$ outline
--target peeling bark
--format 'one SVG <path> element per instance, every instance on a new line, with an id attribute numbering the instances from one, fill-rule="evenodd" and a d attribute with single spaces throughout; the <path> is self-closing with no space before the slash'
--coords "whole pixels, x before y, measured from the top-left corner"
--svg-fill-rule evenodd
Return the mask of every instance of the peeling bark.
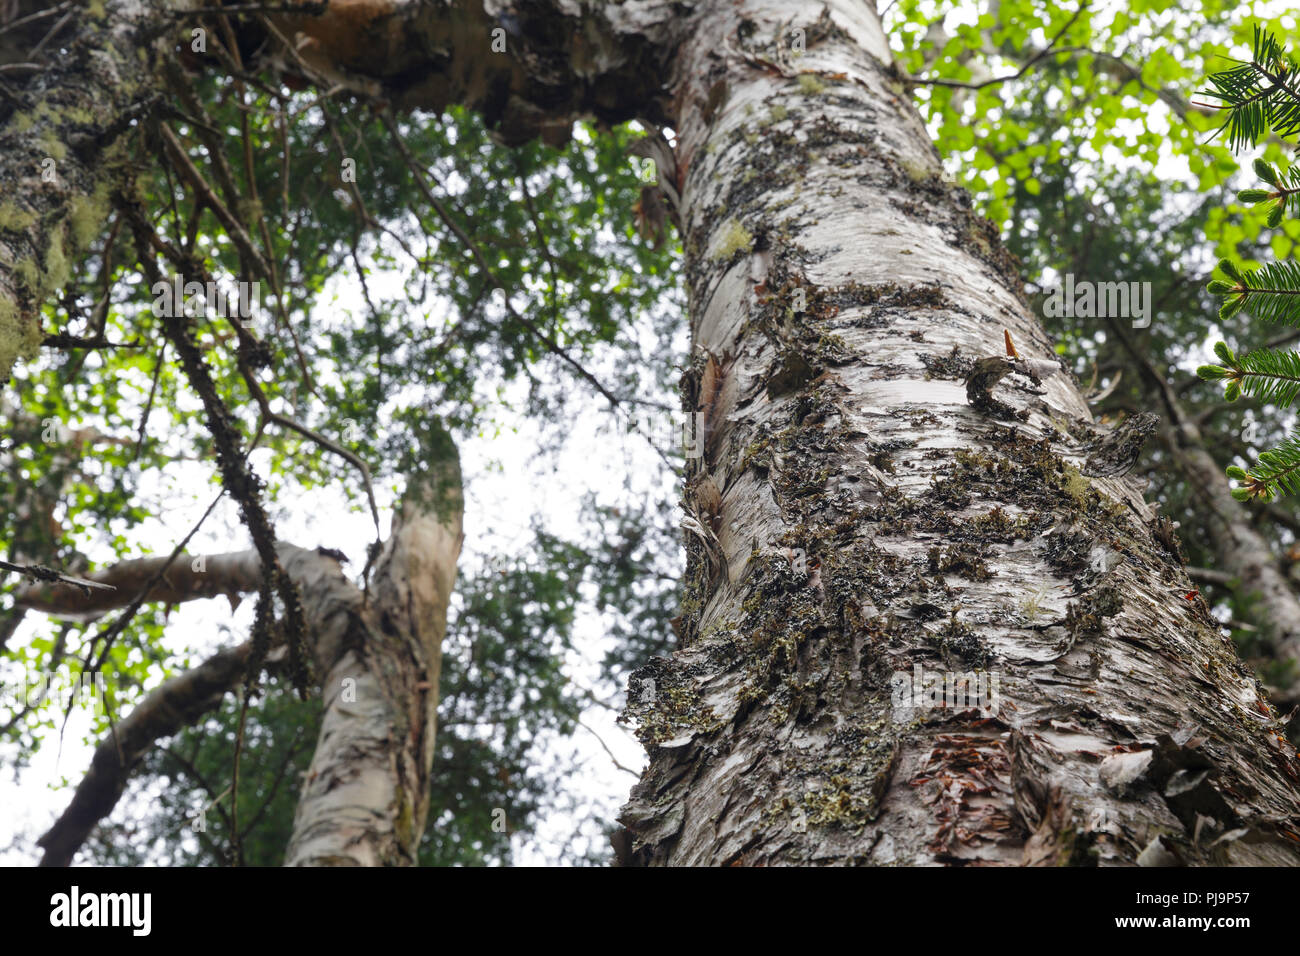
<path id="1" fill-rule="evenodd" d="M 665 74 L 688 4 L 651 0 L 597 4 L 568 0 L 484 0 L 450 3 L 422 3 L 411 0 L 335 0 L 322 17 L 282 15 L 274 19 L 288 37 L 305 42 L 301 55 L 280 62 L 284 69 L 303 68 L 318 81 L 389 99 L 397 108 L 441 110 L 452 103 L 479 110 L 502 141 L 513 146 L 538 137 L 554 146 L 567 143 L 574 120 L 588 116 L 615 123 L 640 115 L 661 123 L 666 114 Z"/>
<path id="2" fill-rule="evenodd" d="M 1106 441 L 1066 372 L 1039 381 L 1015 371 L 992 387 L 991 402 L 970 401 L 965 385 L 981 360 L 1003 354 L 1004 329 L 1030 364 L 1055 361 L 1051 343 L 1025 302 L 1016 265 L 964 193 L 943 183 L 938 158 L 893 72 L 879 21 L 865 5 L 839 0 L 821 20 L 822 3 L 745 1 L 700 10 L 675 68 L 679 168 L 684 169 L 683 214 L 696 363 L 684 382 L 685 398 L 704 420 L 704 458 L 686 486 L 686 513 L 715 532 L 726 568 L 713 571 L 700 543 L 691 540 L 679 651 L 637 672 L 629 695 L 652 761 L 625 810 L 624 862 L 638 864 L 1132 865 L 1155 840 L 1188 863 L 1300 863 L 1300 770 L 1259 687 L 1192 589 L 1180 561 L 1153 532 L 1154 516 L 1129 478 L 1088 477 L 1080 470 Z M 898 689 L 916 670 L 998 678 L 996 705 L 924 706 Z M 792 53 L 793 28 L 805 30 L 807 54 Z"/>
<path id="3" fill-rule="evenodd" d="M 455 477 L 436 509 L 409 496 L 379 563 L 372 603 L 341 577 L 320 577 L 303 587 L 303 602 L 310 608 L 325 710 L 321 733 L 302 790 L 285 865 L 413 865 L 426 820 L 436 724 L 442 642 L 462 537 L 459 467 L 454 461 L 439 463 L 439 478 Z M 286 569 L 295 574 L 292 559 Z"/>

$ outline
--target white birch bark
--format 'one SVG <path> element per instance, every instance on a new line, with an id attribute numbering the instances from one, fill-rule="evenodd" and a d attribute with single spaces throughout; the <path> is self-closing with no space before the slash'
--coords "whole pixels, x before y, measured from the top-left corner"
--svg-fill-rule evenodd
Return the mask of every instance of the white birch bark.
<path id="1" fill-rule="evenodd" d="M 1000 381 L 993 396 L 1016 412 L 1009 421 L 971 403 L 965 383 L 974 361 L 1004 354 L 1004 330 L 1026 358 L 1051 362 L 1052 344 L 1026 306 L 1015 264 L 963 193 L 944 184 L 934 147 L 890 70 L 887 46 L 873 9 L 853 0 L 832 1 L 827 30 L 820 1 L 701 4 L 676 68 L 677 139 L 696 363 L 684 391 L 705 422 L 705 455 L 684 496 L 687 513 L 715 532 L 723 559 L 715 571 L 698 536 L 692 537 L 680 651 L 634 676 L 630 696 L 652 759 L 625 812 L 624 862 L 648 864 L 1122 864 L 1159 859 L 1198 863 L 1300 863 L 1296 760 L 1259 688 L 1192 590 L 1184 571 L 1151 532 L 1153 515 L 1130 480 L 1081 475 L 1091 416 L 1068 374 L 1052 375 L 1039 389 L 1018 373 Z M 926 672 L 981 672 L 999 678 L 997 709 L 897 705 L 895 675 L 911 676 L 918 665 Z M 807 52 L 794 56 L 795 28 L 803 28 Z"/>

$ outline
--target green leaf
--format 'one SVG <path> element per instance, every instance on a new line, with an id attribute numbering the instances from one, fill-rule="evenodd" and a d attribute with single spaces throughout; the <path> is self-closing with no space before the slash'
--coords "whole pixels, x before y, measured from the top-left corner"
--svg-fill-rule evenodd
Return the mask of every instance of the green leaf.
<path id="1" fill-rule="evenodd" d="M 1279 186 L 1279 181 L 1278 174 L 1275 168 L 1261 157 L 1254 161 L 1253 168 L 1257 176 L 1263 180 L 1274 186 Z"/>
<path id="2" fill-rule="evenodd" d="M 1230 298 L 1225 304 L 1236 303 L 1235 307 L 1225 315 L 1222 309 L 1220 314 L 1226 318 L 1242 308 L 1248 309 L 1253 316 L 1267 322 L 1300 326 L 1300 262 L 1286 260 L 1270 263 L 1238 276 L 1243 290 Z"/>
<path id="3" fill-rule="evenodd" d="M 1300 395 L 1300 353 L 1280 350 L 1260 349 L 1242 355 L 1234 367 L 1235 379 L 1242 391 L 1263 401 L 1286 407 L 1291 406 Z"/>

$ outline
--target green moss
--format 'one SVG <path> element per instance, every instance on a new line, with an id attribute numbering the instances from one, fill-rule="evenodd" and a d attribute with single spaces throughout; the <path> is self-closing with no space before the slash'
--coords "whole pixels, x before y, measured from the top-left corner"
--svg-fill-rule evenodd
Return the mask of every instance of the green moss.
<path id="1" fill-rule="evenodd" d="M 728 260 L 738 253 L 746 253 L 751 250 L 754 239 L 751 233 L 739 222 L 733 219 L 726 224 L 723 230 L 721 239 L 718 247 L 710 257 L 715 262 Z"/>
<path id="2" fill-rule="evenodd" d="M 831 778 L 830 786 L 804 795 L 804 803 L 808 823 L 814 825 L 827 825 L 836 824 L 851 828 L 860 828 L 873 820 L 874 801 L 869 794 L 856 793 L 848 778 L 838 775 Z"/>
<path id="3" fill-rule="evenodd" d="M 934 172 L 933 168 L 927 163 L 916 161 L 910 158 L 903 158 L 900 163 L 901 168 L 913 182 L 922 182 L 928 179 Z"/>
<path id="4" fill-rule="evenodd" d="M 16 232 L 26 229 L 36 222 L 36 215 L 18 206 L 14 203 L 0 204 L 0 231 L 11 231 Z"/>
<path id="5" fill-rule="evenodd" d="M 66 160 L 67 147 L 52 130 L 46 129 L 39 136 L 39 144 L 48 156 L 58 161 Z"/>
<path id="6" fill-rule="evenodd" d="M 12 115 L 10 122 L 14 132 L 18 133 L 22 133 L 31 129 L 35 124 L 33 117 L 30 114 L 17 112 Z"/>
<path id="7" fill-rule="evenodd" d="M 394 816 L 394 834 L 399 844 L 404 847 L 413 846 L 415 842 L 414 825 L 414 809 L 410 796 L 404 788 L 400 788 L 397 798 L 397 811 Z"/>
<path id="8" fill-rule="evenodd" d="M 43 337 L 39 322 L 31 321 L 23 322 L 18 304 L 0 294 L 0 381 L 7 381 L 13 366 L 18 360 L 32 359 L 36 355 Z"/>
<path id="9" fill-rule="evenodd" d="M 34 294 L 38 292 L 40 285 L 40 271 L 35 259 L 22 259 L 14 265 L 14 270 L 22 286 Z"/>
<path id="10" fill-rule="evenodd" d="M 773 104 L 769 110 L 770 120 L 771 123 L 781 122 L 787 118 L 788 114 L 788 110 L 784 105 L 778 104 Z"/>
<path id="11" fill-rule="evenodd" d="M 814 95 L 821 94 L 825 89 L 825 84 L 820 78 L 813 74 L 809 73 L 801 73 L 797 81 L 801 92 L 807 95 Z"/>
<path id="12" fill-rule="evenodd" d="M 1089 496 L 1092 489 L 1091 485 L 1083 475 L 1072 465 L 1065 465 L 1065 476 L 1062 486 L 1063 490 L 1082 507 L 1086 507 L 1089 502 Z"/>
<path id="13" fill-rule="evenodd" d="M 68 222 L 75 249 L 86 249 L 99 233 L 109 211 L 109 188 L 107 182 L 101 182 L 90 196 L 75 196 L 70 200 Z"/>
<path id="14" fill-rule="evenodd" d="M 45 258 L 45 273 L 39 288 L 40 295 L 42 299 L 48 294 L 66 285 L 71 275 L 71 269 L 65 253 L 64 229 L 57 229 L 53 233 Z"/>

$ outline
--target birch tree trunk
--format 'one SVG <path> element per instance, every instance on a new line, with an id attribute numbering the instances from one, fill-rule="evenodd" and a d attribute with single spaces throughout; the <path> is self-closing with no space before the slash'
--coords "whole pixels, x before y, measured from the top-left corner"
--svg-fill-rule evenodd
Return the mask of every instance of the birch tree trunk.
<path id="1" fill-rule="evenodd" d="M 575 115 L 615 122 L 639 116 L 677 131 L 676 153 L 659 170 L 665 190 L 680 195 L 695 358 L 683 384 L 686 406 L 703 420 L 703 454 L 686 487 L 690 560 L 677 654 L 639 672 L 630 696 L 652 760 L 623 815 L 620 858 L 636 864 L 912 863 L 951 864 L 1300 863 L 1300 772 L 1267 701 L 1189 585 L 1167 525 L 1158 522 L 1131 482 L 1084 463 L 1103 441 L 1067 373 L 1036 381 L 1026 363 L 1006 364 L 1004 331 L 1028 360 L 1052 361 L 1051 343 L 1025 304 L 1016 265 L 963 193 L 944 184 L 936 154 L 893 69 L 877 15 L 864 0 L 712 0 L 581 5 L 577 0 L 391 2 L 346 5 L 346 15 L 277 19 L 310 53 L 309 76 L 405 107 L 463 103 L 483 110 L 505 141 L 561 137 Z M 359 766 L 368 781 L 343 795 L 339 825 L 327 823 L 328 780 L 308 794 L 295 831 L 294 862 L 401 860 L 409 773 L 428 739 L 378 740 L 379 714 L 415 721 L 370 682 L 417 690 L 422 628 L 413 620 L 360 619 L 340 596 L 336 647 L 324 672 L 357 679 Z M 979 706 L 925 707 L 907 689 L 916 672 L 985 674 Z M 341 848 L 379 805 L 398 809 L 396 833 L 363 838 L 356 853 Z M 348 657 L 354 635 L 376 627 L 394 643 L 368 663 Z M 329 703 L 338 718 L 357 704 L 336 696 Z M 342 753 L 342 741 L 322 738 L 322 749 Z M 500 30 L 508 53 L 489 46 Z"/>
<path id="2" fill-rule="evenodd" d="M 1215 568 L 1238 580 L 1241 594 L 1254 596 L 1259 602 L 1260 616 L 1268 630 L 1275 660 L 1292 663 L 1295 676 L 1288 686 L 1277 688 L 1271 696 L 1276 705 L 1286 707 L 1300 703 L 1300 598 L 1293 583 L 1284 576 L 1271 546 L 1250 522 L 1250 513 L 1231 497 L 1229 483 L 1222 468 L 1207 449 L 1202 435 L 1194 423 L 1184 419 L 1171 432 L 1169 443 L 1173 460 L 1196 491 L 1207 518 L 1206 533 L 1214 549 L 1217 562 Z"/>
<path id="3" fill-rule="evenodd" d="M 375 570 L 369 597 L 350 582 L 331 555 L 282 543 L 277 546 L 280 562 L 301 593 L 324 704 L 322 729 L 301 792 L 285 863 L 289 865 L 414 865 L 427 814 L 446 617 L 463 539 L 461 477 L 454 447 L 447 457 L 429 463 L 425 476 L 412 483 Z M 200 719 L 241 683 L 252 648 L 247 643 L 226 650 L 155 689 L 118 723 L 116 733 L 100 745 L 68 808 L 38 843 L 45 850 L 42 865 L 67 866 L 93 828 L 114 808 L 136 763 L 158 742 Z M 264 572 L 256 549 L 203 560 L 155 558 L 126 562 L 89 576 L 115 589 L 82 593 L 66 585 L 39 584 L 19 590 L 17 607 L 65 617 L 88 616 L 124 606 L 147 588 L 147 600 L 171 603 L 258 591 Z"/>
<path id="4" fill-rule="evenodd" d="M 435 507 L 409 496 L 376 570 L 375 592 L 370 603 L 346 580 L 321 578 L 303 589 L 304 605 L 313 610 L 317 672 L 323 674 L 324 720 L 295 816 L 285 865 L 414 865 L 427 814 L 446 617 L 462 541 L 459 467 L 448 489 L 423 488 L 423 494 L 444 496 Z"/>
<path id="5" fill-rule="evenodd" d="M 1273 725 L 1276 716 L 1187 580 L 1168 535 L 1127 478 L 1086 477 L 1087 445 L 1105 444 L 1067 373 L 1041 381 L 1013 372 L 988 391 L 974 363 L 1005 353 L 1005 331 L 1027 359 L 1053 360 L 1052 345 L 1025 303 L 1017 267 L 963 193 L 944 185 L 938 158 L 893 72 L 879 21 L 867 4 L 806 2 L 701 4 L 679 56 L 676 123 L 695 360 L 683 391 L 704 425 L 704 452 L 683 504 L 705 533 L 692 535 L 679 651 L 640 670 L 629 691 L 652 760 L 624 812 L 623 861 L 640 864 L 963 864 L 1300 863 L 1297 756 Z M 919 666 L 923 675 L 984 672 L 984 700 L 948 693 L 944 707 L 909 692 Z"/>

